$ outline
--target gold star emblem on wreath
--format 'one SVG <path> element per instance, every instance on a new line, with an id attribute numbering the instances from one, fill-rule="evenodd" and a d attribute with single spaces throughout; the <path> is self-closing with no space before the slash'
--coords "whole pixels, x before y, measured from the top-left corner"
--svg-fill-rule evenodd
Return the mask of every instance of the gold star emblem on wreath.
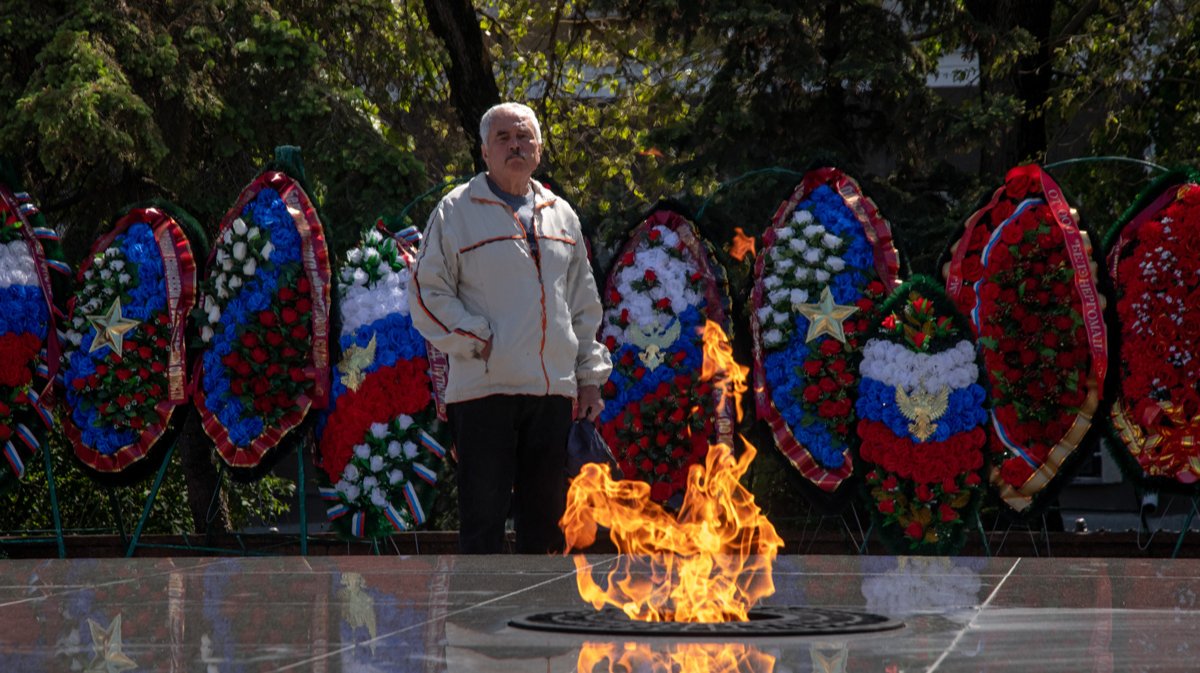
<path id="1" fill-rule="evenodd" d="M 92 619 L 88 620 L 94 654 L 93 659 L 88 668 L 89 671 L 102 671 L 106 673 L 118 673 L 137 668 L 137 664 L 122 652 L 122 633 L 121 628 L 122 618 L 119 613 L 112 621 L 108 627 L 103 627 Z"/>
<path id="2" fill-rule="evenodd" d="M 123 350 L 123 341 L 126 333 L 138 326 L 140 322 L 122 317 L 122 306 L 119 296 L 104 314 L 85 316 L 95 329 L 96 335 L 88 352 L 92 352 L 104 346 L 109 346 L 116 354 L 121 355 Z"/>
<path id="3" fill-rule="evenodd" d="M 858 311 L 858 307 L 835 304 L 830 288 L 826 286 L 823 290 L 817 303 L 807 304 L 797 304 L 793 307 L 810 321 L 806 337 L 806 343 L 810 342 L 822 335 L 828 335 L 843 343 L 847 343 L 843 327 L 843 321 L 853 314 Z"/>
<path id="4" fill-rule="evenodd" d="M 343 382 L 350 390 L 357 391 L 365 378 L 364 369 L 374 362 L 377 347 L 376 336 L 372 335 L 371 339 L 366 347 L 361 347 L 354 345 L 346 349 L 341 360 L 338 365 L 338 369 L 342 376 Z"/>

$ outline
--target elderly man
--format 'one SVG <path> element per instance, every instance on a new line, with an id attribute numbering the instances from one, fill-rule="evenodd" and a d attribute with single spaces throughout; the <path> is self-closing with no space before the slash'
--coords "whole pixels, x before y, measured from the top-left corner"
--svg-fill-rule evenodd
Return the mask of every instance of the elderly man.
<path id="1" fill-rule="evenodd" d="M 574 400 L 577 418 L 594 420 L 603 407 L 599 388 L 612 370 L 607 350 L 595 339 L 603 312 L 588 261 L 578 218 L 567 203 L 530 178 L 541 158 L 541 129 L 531 108 L 507 102 L 489 109 L 481 118 L 482 155 L 488 170 L 445 196 L 430 217 L 414 269 L 410 303 L 415 327 L 437 348 L 448 354 L 447 411 L 456 448 L 461 552 L 494 554 L 503 550 L 505 520 L 512 507 L 519 553 L 560 552 L 564 541 L 558 523 L 565 506 L 565 458 Z"/>

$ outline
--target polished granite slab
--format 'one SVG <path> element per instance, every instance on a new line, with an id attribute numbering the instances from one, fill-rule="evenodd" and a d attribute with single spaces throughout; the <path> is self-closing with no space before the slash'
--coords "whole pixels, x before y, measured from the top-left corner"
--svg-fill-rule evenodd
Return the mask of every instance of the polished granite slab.
<path id="1" fill-rule="evenodd" d="M 777 560 L 774 575 L 777 592 L 762 605 L 838 608 L 878 613 L 904 622 L 902 630 L 855 636 L 713 639 L 617 638 L 523 631 L 507 626 L 511 618 L 544 611 L 580 609 L 572 562 L 569 558 L 508 555 L 487 557 L 438 556 L 0 560 L 0 671 L 167 671 L 215 673 L 250 671 L 501 671 L 505 673 L 599 671 L 875 672 L 879 673 L 1013 671 L 1029 672 L 1200 671 L 1200 560 L 998 558 L 921 558 L 870 556 L 785 556 Z M 613 558 L 597 556 L 588 558 L 602 569 Z"/>

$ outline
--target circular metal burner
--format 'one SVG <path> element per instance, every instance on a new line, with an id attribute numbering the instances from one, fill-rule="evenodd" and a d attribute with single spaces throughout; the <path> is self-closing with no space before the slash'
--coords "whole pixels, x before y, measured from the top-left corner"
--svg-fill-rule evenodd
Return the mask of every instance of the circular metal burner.
<path id="1" fill-rule="evenodd" d="M 827 608 L 783 607 L 768 607 L 751 610 L 747 622 L 693 623 L 663 622 L 642 622 L 631 620 L 621 611 L 610 607 L 600 611 L 586 609 L 539 613 L 511 620 L 508 625 L 521 629 L 567 633 L 654 637 L 659 636 L 684 637 L 691 636 L 700 637 L 819 636 L 887 631 L 904 627 L 903 623 L 879 615 Z"/>

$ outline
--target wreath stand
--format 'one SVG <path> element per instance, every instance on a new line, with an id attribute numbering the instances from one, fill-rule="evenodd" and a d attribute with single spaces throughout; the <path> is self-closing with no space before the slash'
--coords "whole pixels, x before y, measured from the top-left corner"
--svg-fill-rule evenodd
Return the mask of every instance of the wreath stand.
<path id="1" fill-rule="evenodd" d="M 160 490 L 178 442 L 176 441 L 168 448 L 146 501 L 141 516 L 126 550 L 125 557 L 132 558 L 139 547 L 145 548 L 176 549 L 207 552 L 220 554 L 237 553 L 244 556 L 253 555 L 267 555 L 253 552 L 247 549 L 240 533 L 233 533 L 240 547 L 240 551 L 208 546 L 192 545 L 185 532 L 183 545 L 141 543 L 140 538 L 152 512 L 155 501 Z M 301 556 L 308 556 L 308 527 L 306 505 L 306 495 L 304 449 L 306 442 L 302 442 L 296 449 L 297 461 L 297 493 L 300 523 L 299 544 Z M 221 460 L 218 475 L 217 487 L 210 502 L 206 522 L 205 540 L 206 544 L 211 542 L 211 535 L 207 529 L 214 516 L 222 485 L 224 484 L 225 464 Z M 121 530 L 122 541 L 125 541 L 124 528 L 118 510 L 118 525 Z"/>
<path id="2" fill-rule="evenodd" d="M 56 542 L 59 559 L 66 559 L 65 544 L 60 507 L 58 502 L 56 484 L 50 453 L 49 441 L 41 441 L 41 452 L 43 456 L 48 484 L 48 491 L 54 528 L 54 536 L 28 537 L 23 537 L 1 541 L 0 546 L 19 544 L 30 544 L 47 542 L 52 540 Z"/>

